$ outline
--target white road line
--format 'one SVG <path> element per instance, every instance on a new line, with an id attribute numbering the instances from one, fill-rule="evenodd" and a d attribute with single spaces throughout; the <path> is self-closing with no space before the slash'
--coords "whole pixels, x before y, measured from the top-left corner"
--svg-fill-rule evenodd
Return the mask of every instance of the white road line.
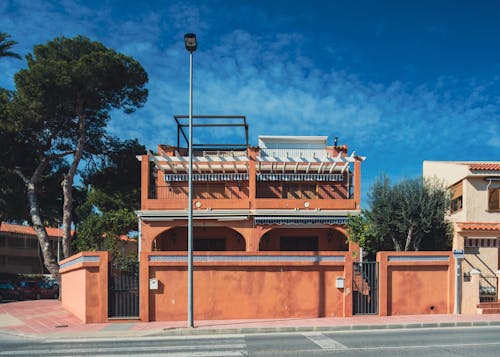
<path id="1" fill-rule="evenodd" d="M 62 343 L 101 342 L 108 342 L 112 339 L 114 341 L 140 342 L 147 341 L 179 340 L 204 340 L 218 338 L 216 339 L 225 340 L 223 339 L 245 342 L 242 338 L 243 334 L 212 334 L 208 335 L 175 335 L 153 336 L 144 335 L 139 337 L 135 336 L 122 336 L 92 337 L 70 338 L 65 337 L 57 338 L 49 338 L 45 339 L 40 343 Z"/>
<path id="2" fill-rule="evenodd" d="M 204 351 L 202 352 L 190 352 L 186 353 L 184 352 L 172 353 L 168 353 L 168 357 L 237 357 L 248 356 L 247 352 L 239 351 Z M 130 356 L 140 357 L 138 356 L 151 357 L 164 357 L 167 355 L 164 353 L 155 353 L 151 354 L 152 353 L 137 354 L 135 353 Z M 114 355 L 106 354 L 105 357 L 124 357 L 124 354 L 118 354 Z"/>
<path id="3" fill-rule="evenodd" d="M 467 343 L 445 344 L 419 345 L 412 345 L 390 346 L 385 346 L 363 347 L 352 347 L 348 349 L 354 351 L 371 350 L 377 350 L 412 349 L 418 349 L 441 348 L 449 348 L 468 347 L 472 347 L 481 346 L 479 347 L 488 346 L 500 346 L 500 342 L 480 342 L 476 343 Z"/>
<path id="4" fill-rule="evenodd" d="M 337 341 L 318 332 L 312 332 L 308 333 L 303 333 L 302 335 L 323 349 L 334 350 L 344 350 L 348 349 L 346 346 Z"/>
<path id="5" fill-rule="evenodd" d="M 228 356 L 236 354 L 236 355 L 240 356 L 242 352 L 246 351 L 246 344 L 236 344 L 193 345 L 179 345 L 171 346 L 167 345 L 163 346 L 117 347 L 95 347 L 68 349 L 71 354 L 81 354 L 91 352 L 97 354 L 101 353 L 124 352 L 136 352 L 140 353 L 153 352 L 169 352 L 169 357 L 171 354 L 174 356 L 178 354 L 174 352 L 172 354 L 170 351 L 191 351 L 186 355 L 197 356 L 205 356 L 205 353 L 215 353 L 214 355 Z M 9 356 L 28 354 L 33 354 L 35 350 L 17 350 L 13 351 L 1 351 L 0 355 L 11 355 Z M 53 350 L 36 349 L 36 354 L 40 354 L 53 352 Z M 186 352 L 178 352 L 181 353 L 186 354 Z"/>

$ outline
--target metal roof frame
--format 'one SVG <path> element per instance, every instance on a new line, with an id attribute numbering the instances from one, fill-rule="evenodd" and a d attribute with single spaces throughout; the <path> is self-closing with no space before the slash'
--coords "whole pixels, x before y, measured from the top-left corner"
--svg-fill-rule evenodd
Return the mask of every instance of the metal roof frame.
<path id="1" fill-rule="evenodd" d="M 222 151 L 236 149 L 245 150 L 249 147 L 248 140 L 248 124 L 246 120 L 246 116 L 234 116 L 212 115 L 196 115 L 192 117 L 192 127 L 240 127 L 244 128 L 245 134 L 245 143 L 243 144 L 238 143 L 230 144 L 215 143 L 197 144 L 193 143 L 192 147 L 194 150 L 199 149 L 213 149 Z M 180 148 L 181 135 L 184 139 L 187 146 L 189 142 L 188 135 L 184 132 L 184 128 L 189 128 L 189 116 L 185 115 L 174 115 L 174 119 L 177 124 L 177 150 L 181 149 Z M 200 121 L 207 121 L 210 123 L 200 123 Z"/>

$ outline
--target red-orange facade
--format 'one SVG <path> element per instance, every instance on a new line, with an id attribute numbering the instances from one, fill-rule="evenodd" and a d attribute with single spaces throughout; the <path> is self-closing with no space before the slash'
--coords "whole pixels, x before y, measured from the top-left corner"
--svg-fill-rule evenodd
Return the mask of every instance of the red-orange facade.
<path id="1" fill-rule="evenodd" d="M 283 137 L 265 136 L 259 138 L 259 146 L 235 150 L 195 150 L 193 157 L 193 238 L 195 251 L 350 251 L 344 224 L 346 217 L 360 213 L 361 163 L 365 158 L 348 153 L 347 146 L 327 146 L 327 137 Z M 157 154 L 140 155 L 142 179 L 141 209 L 138 213 L 141 233 L 140 252 L 169 251 L 187 251 L 188 187 L 188 175 L 189 159 L 186 149 L 173 146 L 159 145 Z"/>
<path id="2" fill-rule="evenodd" d="M 361 157 L 349 154 L 347 146 L 327 145 L 327 137 L 289 137 L 261 136 L 257 147 L 214 149 L 196 148 L 193 153 L 192 193 L 194 268 L 194 319 L 218 319 L 284 317 L 346 316 L 352 315 L 351 280 L 353 252 L 360 248 L 348 242 L 344 224 L 348 216 L 360 214 Z M 140 155 L 142 177 L 141 210 L 137 212 L 140 223 L 141 276 L 140 281 L 140 318 L 144 321 L 185 319 L 187 310 L 186 264 L 188 212 L 188 183 L 189 157 L 186 149 L 174 146 L 159 145 L 157 154 Z M 338 288 L 337 279 L 345 280 L 345 286 Z M 157 282 L 154 288 L 148 285 L 151 280 Z"/>

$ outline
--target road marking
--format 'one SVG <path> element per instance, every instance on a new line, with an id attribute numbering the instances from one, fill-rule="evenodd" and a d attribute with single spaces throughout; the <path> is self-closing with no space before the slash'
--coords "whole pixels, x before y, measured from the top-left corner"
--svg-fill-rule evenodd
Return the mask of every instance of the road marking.
<path id="1" fill-rule="evenodd" d="M 301 334 L 317 345 L 323 349 L 334 350 L 344 350 L 348 349 L 346 346 L 337 341 L 318 332 L 311 332 Z"/>
<path id="2" fill-rule="evenodd" d="M 500 342 L 480 342 L 476 343 L 467 343 L 445 344 L 419 345 L 412 345 L 390 346 L 385 346 L 363 347 L 352 347 L 348 349 L 352 351 L 373 350 L 377 350 L 412 349 L 418 349 L 441 348 L 449 348 L 468 347 L 472 347 L 481 346 L 479 347 L 488 346 L 500 346 Z"/>
<path id="3" fill-rule="evenodd" d="M 115 352 L 122 352 L 125 354 L 133 352 L 136 353 L 147 353 L 148 355 L 152 352 L 168 353 L 169 356 L 243 356 L 247 347 L 245 343 L 233 343 L 231 344 L 219 344 L 197 345 L 175 345 L 171 346 L 167 345 L 158 346 L 116 347 L 107 347 L 103 346 L 99 347 L 77 348 L 71 348 L 66 350 L 72 354 L 82 354 L 86 353 L 101 354 L 107 354 Z M 20 355 L 28 355 L 33 354 L 36 350 L 16 350 L 14 351 L 1 351 L 0 355 L 7 355 L 11 356 Z M 55 351 L 51 349 L 37 349 L 36 354 L 41 355 L 46 353 L 51 354 Z"/>

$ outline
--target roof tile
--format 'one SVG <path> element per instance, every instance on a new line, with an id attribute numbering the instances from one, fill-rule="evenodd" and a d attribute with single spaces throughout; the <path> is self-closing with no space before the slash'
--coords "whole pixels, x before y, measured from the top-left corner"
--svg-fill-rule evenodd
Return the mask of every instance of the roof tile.
<path id="1" fill-rule="evenodd" d="M 477 222 L 457 222 L 458 227 L 462 230 L 472 230 L 491 231 L 500 231 L 500 223 Z"/>
<path id="2" fill-rule="evenodd" d="M 489 171 L 500 171 L 500 163 L 498 162 L 479 162 L 475 163 L 472 163 L 468 164 L 470 170 Z"/>
<path id="3" fill-rule="evenodd" d="M 19 225 L 2 222 L 0 225 L 0 232 L 16 233 L 20 234 L 31 235 L 35 235 L 35 232 L 32 226 Z M 63 233 L 62 229 L 55 228 L 51 227 L 46 227 L 46 229 L 48 236 L 55 237 L 61 236 L 62 238 Z"/>

